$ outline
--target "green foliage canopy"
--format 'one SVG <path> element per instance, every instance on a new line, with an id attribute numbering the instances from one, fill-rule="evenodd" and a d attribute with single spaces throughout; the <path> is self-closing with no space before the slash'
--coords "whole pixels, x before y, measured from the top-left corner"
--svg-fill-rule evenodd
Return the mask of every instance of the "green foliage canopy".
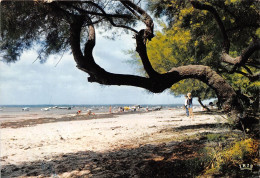
<path id="1" fill-rule="evenodd" d="M 72 2 L 54 2 L 48 3 L 44 1 L 1 1 L 1 40 L 0 47 L 1 59 L 6 62 L 14 62 L 19 60 L 20 56 L 24 51 L 32 48 L 37 50 L 39 55 L 38 58 L 42 63 L 47 59 L 49 55 L 63 53 L 66 51 L 70 51 L 69 41 L 70 29 L 69 23 L 72 19 L 74 15 L 84 14 L 88 14 L 97 27 L 102 27 L 103 31 L 111 30 L 111 38 L 118 33 L 114 27 L 112 31 L 112 26 L 117 26 L 117 24 L 124 24 L 123 30 L 127 26 L 131 27 L 135 26 L 136 18 L 119 2 L 111 0 L 106 0 L 102 1 L 96 0 L 94 1 L 88 1 L 82 2 L 78 1 Z M 86 40 L 88 35 L 87 30 L 87 22 L 84 26 L 86 30 L 82 32 L 82 45 Z"/>
<path id="2" fill-rule="evenodd" d="M 223 37 L 217 23 L 212 14 L 206 10 L 199 10 L 193 7 L 190 1 L 168 0 L 161 1 L 151 0 L 147 7 L 158 18 L 166 17 L 166 21 L 158 21 L 163 30 L 157 31 L 155 37 L 147 46 L 149 58 L 155 70 L 161 73 L 165 73 L 174 67 L 192 64 L 197 64 L 209 66 L 220 74 L 232 85 L 234 89 L 239 90 L 243 94 L 248 95 L 252 98 L 256 98 L 260 86 L 258 80 L 252 81 L 245 74 L 251 73 L 252 74 L 256 73 L 259 68 L 259 50 L 250 57 L 252 64 L 248 63 L 244 66 L 239 67 L 237 71 L 231 73 L 226 71 L 231 67 L 220 60 L 223 49 Z M 241 55 L 242 51 L 248 47 L 252 41 L 260 37 L 259 18 L 259 2 L 255 1 L 224 1 L 202 0 L 200 2 L 213 7 L 216 9 L 225 27 L 231 45 L 229 54 L 233 57 Z M 215 93 L 206 85 L 199 81 L 188 79 L 174 84 L 171 89 L 175 95 L 185 94 L 192 91 L 193 96 L 197 96 L 203 99 L 207 99 L 215 97 Z"/>

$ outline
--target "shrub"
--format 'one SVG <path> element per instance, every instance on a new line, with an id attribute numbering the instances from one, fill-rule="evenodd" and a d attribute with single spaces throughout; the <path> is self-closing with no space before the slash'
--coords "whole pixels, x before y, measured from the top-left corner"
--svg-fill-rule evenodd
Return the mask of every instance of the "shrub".
<path id="1" fill-rule="evenodd" d="M 244 139 L 240 141 L 236 141 L 230 144 L 224 148 L 222 146 L 212 147 L 205 147 L 204 150 L 204 157 L 208 158 L 208 162 L 205 170 L 205 174 L 225 174 L 229 172 L 233 172 L 237 170 L 239 170 L 239 165 L 242 164 L 251 164 L 256 165 L 258 161 L 258 141 L 251 138 L 247 138 L 249 139 Z M 206 160 L 205 158 L 203 159 Z"/>

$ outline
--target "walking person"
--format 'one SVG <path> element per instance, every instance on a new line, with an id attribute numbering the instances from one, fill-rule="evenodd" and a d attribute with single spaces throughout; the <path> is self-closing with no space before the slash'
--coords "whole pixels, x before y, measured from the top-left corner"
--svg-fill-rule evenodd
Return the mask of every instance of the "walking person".
<path id="1" fill-rule="evenodd" d="M 188 104 L 188 98 L 186 94 L 185 99 L 185 106 L 184 104 L 185 108 L 187 117 L 189 117 L 189 113 Z"/>
<path id="2" fill-rule="evenodd" d="M 109 109 L 109 114 L 112 114 L 112 106 L 110 104 Z"/>
<path id="3" fill-rule="evenodd" d="M 192 110 L 193 107 L 191 93 L 189 93 L 187 94 L 188 98 L 188 105 L 189 115 L 192 119 L 193 120 L 194 120 L 193 109 Z"/>

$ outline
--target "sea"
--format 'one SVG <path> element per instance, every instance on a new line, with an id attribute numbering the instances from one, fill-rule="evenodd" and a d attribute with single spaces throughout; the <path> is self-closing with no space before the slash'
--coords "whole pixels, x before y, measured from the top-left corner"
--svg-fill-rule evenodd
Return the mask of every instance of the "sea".
<path id="1" fill-rule="evenodd" d="M 60 115 L 76 114 L 79 111 L 83 112 L 81 113 L 87 112 L 90 110 L 95 113 L 108 113 L 111 105 L 112 109 L 112 113 L 118 111 L 120 107 L 126 107 L 133 108 L 133 107 L 138 105 L 128 104 L 114 104 L 108 105 L 110 104 L 104 105 L 71 105 L 67 104 L 69 105 L 0 105 L 0 120 L 8 120 L 8 118 L 11 118 L 29 116 L 37 115 L 39 117 L 43 116 L 46 117 L 50 117 Z M 182 104 L 160 105 L 154 105 L 142 104 L 144 105 L 139 105 L 140 107 L 142 109 L 147 109 L 152 110 L 158 108 L 164 109 L 175 108 L 182 108 Z"/>

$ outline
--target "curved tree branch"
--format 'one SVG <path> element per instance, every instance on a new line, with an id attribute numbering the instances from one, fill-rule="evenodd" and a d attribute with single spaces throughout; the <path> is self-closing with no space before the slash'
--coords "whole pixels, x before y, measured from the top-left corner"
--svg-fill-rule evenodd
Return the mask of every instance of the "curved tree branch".
<path id="1" fill-rule="evenodd" d="M 210 111 L 210 110 L 207 106 L 203 104 L 200 97 L 198 97 L 198 101 L 201 106 L 208 111 Z"/>
<path id="2" fill-rule="evenodd" d="M 222 52 L 221 59 L 222 61 L 233 65 L 233 66 L 231 70 L 224 70 L 230 73 L 234 73 L 238 67 L 244 66 L 248 60 L 251 55 L 256 51 L 260 49 L 260 40 L 258 39 L 253 41 L 248 48 L 244 50 L 240 56 L 234 58 L 229 55 L 230 42 L 227 35 L 227 32 L 221 19 L 218 13 L 214 7 L 209 5 L 203 4 L 197 1 L 191 1 L 191 5 L 192 4 L 194 8 L 202 10 L 206 10 L 213 14 L 216 21 L 217 21 L 218 27 L 219 27 L 223 37 L 223 45 L 224 51 Z M 255 77 L 251 77 L 253 81 L 255 78 Z"/>
<path id="3" fill-rule="evenodd" d="M 243 65 L 247 62 L 249 58 L 255 51 L 260 50 L 260 41 L 259 39 L 254 41 L 249 45 L 249 47 L 243 51 L 241 55 L 235 58 L 234 58 L 230 56 L 226 53 L 223 53 L 221 57 L 222 61 L 230 64 L 234 65 L 235 68 L 239 67 Z"/>
<path id="4" fill-rule="evenodd" d="M 82 13 L 84 13 L 90 15 L 94 15 L 104 17 L 114 18 L 131 19 L 132 17 L 131 15 L 125 14 L 110 14 L 104 13 L 101 11 L 102 13 L 97 12 L 93 11 L 86 10 L 78 7 L 70 3 L 65 1 L 63 1 L 59 2 L 59 3 L 64 5 L 70 8 L 73 8 L 78 11 Z M 100 6 L 95 3 L 91 1 L 83 1 L 82 3 L 92 4 L 90 5 L 94 6 L 99 9 L 101 8 L 102 10 L 104 9 L 100 7 Z"/>
<path id="5" fill-rule="evenodd" d="M 191 5 L 192 4 L 194 8 L 202 10 L 206 10 L 213 14 L 214 17 L 217 23 L 219 28 L 220 28 L 223 38 L 223 45 L 224 51 L 225 53 L 229 53 L 230 43 L 225 27 L 218 13 L 214 7 L 209 5 L 203 4 L 197 1 L 191 1 Z"/>
<path id="6" fill-rule="evenodd" d="M 149 76 L 149 77 L 154 78 L 158 77 L 158 75 L 161 75 L 155 71 L 152 66 L 150 62 L 147 54 L 146 43 L 144 43 L 145 39 L 144 41 L 144 36 L 145 30 L 141 30 L 136 36 L 136 43 L 137 45 L 136 50 L 138 53 L 140 57 L 143 64 L 145 70 Z"/>
<path id="7" fill-rule="evenodd" d="M 146 29 L 140 30 L 138 34 L 136 36 L 136 43 L 137 45 L 136 50 L 138 53 L 141 59 L 145 70 L 151 79 L 152 78 L 158 78 L 158 77 L 160 74 L 155 71 L 152 66 L 147 55 L 146 44 L 147 39 L 150 40 L 154 37 L 153 30 L 154 26 L 152 18 L 141 8 L 135 4 L 130 1 L 128 1 L 125 0 L 120 2 L 133 13 L 136 17 L 140 19 L 142 16 L 142 19 L 141 19 L 146 25 Z M 138 12 L 141 16 L 141 17 L 137 14 Z"/>
<path id="8" fill-rule="evenodd" d="M 248 62 L 247 60 L 246 65 L 257 68 L 258 69 L 260 69 L 260 62 L 252 59 L 248 59 Z"/>
<path id="9" fill-rule="evenodd" d="M 101 84 L 112 85 L 126 85 L 139 87 L 144 88 L 153 92 L 161 92 L 166 88 L 156 88 L 154 83 L 151 79 L 143 77 L 131 75 L 116 74 L 110 73 L 105 70 L 95 63 L 92 52 L 95 45 L 95 31 L 94 27 L 91 23 L 88 28 L 89 32 L 88 41 L 86 42 L 83 56 L 80 46 L 80 33 L 86 17 L 81 16 L 77 16 L 71 25 L 70 42 L 72 50 L 73 55 L 79 69 L 82 70 L 90 75 L 89 79 L 88 77 L 89 82 L 96 82 Z"/>
<path id="10" fill-rule="evenodd" d="M 89 82 L 96 82 L 101 84 L 110 85 L 123 85 L 139 87 L 146 89 L 152 92 L 157 93 L 161 92 L 169 88 L 174 84 L 184 79 L 190 78 L 197 79 L 205 83 L 213 89 L 214 89 L 219 99 L 223 104 L 224 111 L 234 111 L 238 112 L 241 111 L 239 99 L 238 99 L 236 94 L 232 87 L 220 76 L 208 66 L 196 65 L 192 65 L 184 66 L 173 68 L 167 73 L 163 74 L 153 73 L 154 72 L 151 66 L 149 66 L 149 60 L 147 56 L 146 50 L 146 46 L 143 40 L 145 30 L 141 30 L 138 34 L 136 39 L 137 41 L 137 49 L 143 61 L 148 74 L 149 74 L 150 78 L 132 75 L 116 74 L 108 72 L 95 63 L 94 58 L 92 53 L 95 45 L 95 30 L 93 24 L 89 23 L 90 25 L 88 27 L 89 33 L 88 40 L 85 45 L 84 56 L 82 52 L 80 46 L 80 35 L 83 25 L 86 20 L 88 22 L 92 20 L 85 15 L 83 16 L 75 16 L 70 26 L 70 42 L 72 50 L 73 55 L 79 69 L 82 70 L 90 75 L 89 79 L 88 77 Z"/>
<path id="11" fill-rule="evenodd" d="M 83 54 L 80 47 L 80 34 L 82 27 L 84 23 L 84 18 L 79 16 L 75 16 L 73 19 L 73 21 L 70 25 L 70 43 L 73 55 L 74 55 L 74 59 L 78 65 L 83 65 L 81 59 L 82 61 L 83 55 Z"/>
<path id="12" fill-rule="evenodd" d="M 252 71 L 246 66 L 243 66 L 243 68 L 247 70 L 247 72 L 251 75 L 253 75 Z"/>
<path id="13" fill-rule="evenodd" d="M 133 10 L 137 12 L 141 15 L 142 19 L 142 20 L 146 25 L 146 29 L 144 33 L 144 40 L 151 40 L 154 36 L 153 31 L 154 33 L 154 24 L 152 19 L 149 15 L 148 13 L 138 6 L 129 0 L 121 0 L 119 1 L 132 12 Z"/>
<path id="14" fill-rule="evenodd" d="M 230 110 L 235 108 L 229 108 L 232 106 L 241 109 L 241 106 L 234 90 L 224 79 L 213 70 L 210 67 L 201 65 L 189 65 L 187 66 L 183 66 L 171 69 L 166 75 L 167 77 L 174 78 L 179 78 L 178 81 L 189 78 L 197 79 L 205 83 L 214 90 L 221 103 L 223 103 L 223 108 L 225 111 Z"/>
<path id="15" fill-rule="evenodd" d="M 234 71 L 237 73 L 241 74 L 246 77 L 252 82 L 254 82 L 260 79 L 260 72 L 259 72 L 255 74 L 248 74 L 241 71 Z"/>
<path id="16" fill-rule="evenodd" d="M 131 8 L 131 7 L 124 3 L 122 4 L 134 15 L 137 19 L 142 21 L 142 20 L 140 15 L 137 14 L 139 13 L 135 12 L 135 10 Z"/>
<path id="17" fill-rule="evenodd" d="M 107 14 L 104 9 L 97 4 L 91 1 L 85 1 L 85 3 L 87 3 L 95 7 L 101 11 L 101 13 L 94 12 L 92 13 L 86 10 L 79 8 L 68 3 L 64 2 L 62 3 L 73 8 L 82 14 L 87 15 L 92 14 L 90 15 L 95 15 L 104 17 L 105 18 L 109 21 L 111 25 L 115 27 L 124 28 L 134 32 L 134 33 L 138 33 L 139 32 L 134 29 L 128 26 L 124 25 L 119 25 L 115 24 L 112 18 L 114 17 L 119 18 L 126 18 L 130 19 L 131 17 L 132 16 L 113 14 Z"/>

